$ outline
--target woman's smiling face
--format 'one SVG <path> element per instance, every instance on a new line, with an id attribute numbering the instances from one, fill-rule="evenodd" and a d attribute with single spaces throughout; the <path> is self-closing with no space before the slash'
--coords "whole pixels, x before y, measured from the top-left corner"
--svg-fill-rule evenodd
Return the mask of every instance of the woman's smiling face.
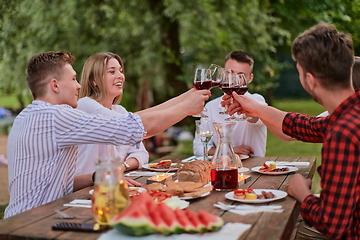
<path id="1" fill-rule="evenodd" d="M 123 69 L 118 60 L 114 58 L 112 58 L 108 60 L 105 70 L 104 77 L 104 78 L 107 90 L 107 95 L 111 96 L 113 98 L 123 94 L 123 88 L 125 80 L 125 77 L 123 73 Z"/>

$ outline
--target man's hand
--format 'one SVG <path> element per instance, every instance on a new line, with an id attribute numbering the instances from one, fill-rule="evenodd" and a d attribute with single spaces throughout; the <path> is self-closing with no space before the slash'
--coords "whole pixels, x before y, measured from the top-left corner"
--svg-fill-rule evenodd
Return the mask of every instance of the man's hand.
<path id="1" fill-rule="evenodd" d="M 137 182 L 136 181 L 126 177 L 124 177 L 126 182 L 128 185 L 128 186 L 133 187 L 140 187 L 142 186 L 141 183 Z"/>
<path id="2" fill-rule="evenodd" d="M 240 145 L 240 146 L 233 147 L 234 152 L 239 155 L 246 155 L 250 156 L 250 155 L 254 154 L 254 150 L 249 146 L 244 145 Z"/>
<path id="3" fill-rule="evenodd" d="M 312 181 L 313 180 L 304 178 L 301 174 L 297 173 L 290 179 L 289 183 L 288 190 L 289 195 L 293 197 L 301 203 L 302 203 L 307 196 L 312 194 L 310 190 L 311 188 Z"/>

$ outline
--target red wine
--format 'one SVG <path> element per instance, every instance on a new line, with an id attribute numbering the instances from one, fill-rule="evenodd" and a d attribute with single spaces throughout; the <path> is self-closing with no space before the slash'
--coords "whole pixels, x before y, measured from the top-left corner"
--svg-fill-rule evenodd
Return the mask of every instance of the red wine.
<path id="1" fill-rule="evenodd" d="M 232 93 L 234 90 L 236 93 L 239 88 L 240 87 L 230 87 L 222 85 L 221 88 L 224 93 L 228 95 L 232 95 Z"/>
<path id="2" fill-rule="evenodd" d="M 211 172 L 211 183 L 214 189 L 217 190 L 226 190 L 237 189 L 238 185 L 238 170 L 236 169 L 212 169 Z"/>
<path id="3" fill-rule="evenodd" d="M 233 87 L 221 86 L 222 91 L 226 94 L 229 95 L 231 95 L 234 90 L 237 94 L 241 95 L 243 95 L 248 91 L 248 87 L 244 86 L 240 87 L 234 86 Z"/>
<path id="4" fill-rule="evenodd" d="M 212 87 L 220 87 L 221 82 L 219 81 L 212 81 Z"/>
<path id="5" fill-rule="evenodd" d="M 194 86 L 197 90 L 210 89 L 212 86 L 212 81 L 210 80 L 205 80 L 203 81 L 198 81 L 194 82 Z"/>
<path id="6" fill-rule="evenodd" d="M 248 87 L 244 86 L 239 87 L 237 90 L 234 91 L 239 95 L 243 95 L 248 91 Z"/>

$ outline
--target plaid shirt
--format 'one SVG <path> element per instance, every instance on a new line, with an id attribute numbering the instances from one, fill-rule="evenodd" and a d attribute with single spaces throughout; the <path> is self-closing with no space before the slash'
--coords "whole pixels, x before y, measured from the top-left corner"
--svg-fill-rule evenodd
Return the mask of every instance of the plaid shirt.
<path id="1" fill-rule="evenodd" d="M 360 91 L 358 91 L 340 104 L 330 116 L 323 118 L 305 116 L 300 114 L 292 113 L 288 113 L 285 117 L 283 123 L 283 132 L 299 140 L 307 142 L 322 142 L 322 166 L 317 169 L 321 177 L 321 186 L 322 190 L 319 198 L 312 195 L 306 197 L 300 208 L 301 214 L 307 224 L 314 227 L 327 237 L 337 239 L 349 239 L 353 240 L 360 239 Z"/>

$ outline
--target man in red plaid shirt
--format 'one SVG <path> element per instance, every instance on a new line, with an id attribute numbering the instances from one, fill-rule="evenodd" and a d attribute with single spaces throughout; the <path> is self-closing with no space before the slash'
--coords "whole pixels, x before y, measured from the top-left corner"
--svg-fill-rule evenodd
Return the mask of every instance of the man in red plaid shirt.
<path id="1" fill-rule="evenodd" d="M 295 174 L 289 182 L 288 193 L 300 202 L 300 212 L 304 221 L 298 227 L 297 239 L 360 239 L 360 91 L 355 91 L 352 85 L 351 76 L 354 59 L 353 43 L 351 37 L 338 31 L 331 25 L 322 23 L 311 28 L 300 35 L 293 41 L 292 52 L 293 59 L 297 62 L 296 66 L 299 73 L 299 79 L 304 89 L 311 95 L 314 100 L 323 106 L 329 112 L 329 116 L 324 118 L 311 117 L 301 114 L 284 112 L 272 107 L 261 105 L 251 99 L 233 92 L 235 103 L 228 107 L 228 113 L 245 113 L 253 117 L 259 117 L 265 123 L 281 129 L 286 134 L 298 140 L 306 142 L 322 142 L 322 164 L 318 169 L 321 180 L 321 193 L 319 198 L 311 193 L 311 179 L 306 179 L 300 174 Z M 229 104 L 228 96 L 224 96 L 222 105 Z"/>

